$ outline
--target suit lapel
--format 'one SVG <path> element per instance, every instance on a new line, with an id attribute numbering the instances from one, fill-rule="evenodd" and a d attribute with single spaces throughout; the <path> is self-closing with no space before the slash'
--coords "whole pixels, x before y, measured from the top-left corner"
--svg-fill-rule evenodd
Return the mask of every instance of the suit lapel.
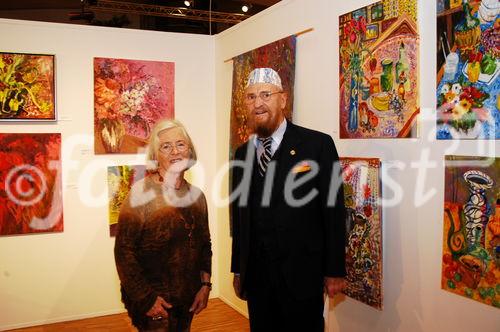
<path id="1" fill-rule="evenodd" d="M 248 161 L 246 166 L 251 169 L 253 174 L 253 167 L 255 167 L 256 157 L 256 150 L 255 145 L 251 137 L 247 142 L 248 146 L 245 146 L 244 161 Z M 248 197 L 246 202 L 243 206 L 242 211 L 242 217 L 244 226 L 249 235 L 250 229 L 250 210 L 249 206 L 250 202 L 250 197 Z M 252 192 L 252 181 L 251 180 L 247 189 L 250 196 Z M 248 154 L 250 154 L 250 158 L 248 158 Z"/>
<path id="2" fill-rule="evenodd" d="M 283 197 L 284 185 L 287 177 L 290 171 L 295 164 L 300 161 L 302 140 L 297 130 L 295 125 L 290 122 L 287 122 L 287 127 L 281 143 L 273 158 L 277 163 L 275 176 L 272 195 L 272 201 L 275 201 L 279 196 Z"/>

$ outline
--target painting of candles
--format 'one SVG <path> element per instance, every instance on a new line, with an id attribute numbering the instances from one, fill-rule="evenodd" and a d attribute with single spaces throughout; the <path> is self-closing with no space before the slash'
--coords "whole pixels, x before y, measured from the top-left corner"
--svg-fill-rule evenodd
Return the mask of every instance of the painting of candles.
<path id="1" fill-rule="evenodd" d="M 500 31 L 500 2 L 496 0 L 459 0 L 451 1 L 437 0 L 437 37 L 438 41 L 437 64 L 437 139 L 500 139 L 500 101 L 499 97 L 500 45 L 498 38 Z"/>
<path id="2" fill-rule="evenodd" d="M 417 0 L 384 0 L 343 15 L 339 16 L 340 56 L 340 138 L 409 138 L 418 137 L 419 91 L 418 60 L 419 38 L 417 24 Z"/>
<path id="3" fill-rule="evenodd" d="M 443 249 L 441 286 L 445 290 L 467 297 L 480 302 L 500 308 L 500 162 L 500 158 L 453 156 L 445 156 L 445 187 Z"/>

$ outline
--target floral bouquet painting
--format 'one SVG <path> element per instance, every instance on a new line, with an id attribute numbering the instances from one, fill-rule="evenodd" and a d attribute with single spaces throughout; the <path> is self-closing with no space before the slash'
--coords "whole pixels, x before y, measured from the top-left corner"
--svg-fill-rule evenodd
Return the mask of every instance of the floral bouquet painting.
<path id="1" fill-rule="evenodd" d="M 500 2 L 496 0 L 481 0 L 473 1 L 462 0 L 452 7 L 445 3 L 437 8 L 437 32 L 438 44 L 437 55 L 437 88 L 436 92 L 437 100 L 436 106 L 437 110 L 437 139 L 500 139 L 500 45 L 499 41 L 500 29 Z"/>
<path id="2" fill-rule="evenodd" d="M 45 121 L 56 120 L 55 111 L 54 63 L 54 55 L 44 55 L 13 53 L 0 53 L 0 121 L 46 120 Z"/>
<path id="3" fill-rule="evenodd" d="M 151 130 L 160 119 L 174 117 L 174 63 L 170 62 L 147 61 L 103 58 L 94 58 L 94 131 L 95 135 L 94 148 L 96 154 L 117 153 L 137 153 L 139 149 L 147 144 Z"/>

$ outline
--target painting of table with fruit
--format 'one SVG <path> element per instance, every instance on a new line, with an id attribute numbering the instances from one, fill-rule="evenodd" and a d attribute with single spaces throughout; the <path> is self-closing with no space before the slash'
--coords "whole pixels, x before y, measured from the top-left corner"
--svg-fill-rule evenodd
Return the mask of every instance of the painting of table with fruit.
<path id="1" fill-rule="evenodd" d="M 343 15 L 339 17 L 340 54 L 340 137 L 360 139 L 365 138 L 409 138 L 418 136 L 419 90 L 418 63 L 419 41 L 417 22 L 416 0 L 384 0 Z"/>
<path id="2" fill-rule="evenodd" d="M 437 2 L 437 35 L 438 41 L 437 64 L 437 139 L 500 139 L 500 102 L 499 98 L 500 50 L 500 2 L 496 0 L 450 0 Z"/>

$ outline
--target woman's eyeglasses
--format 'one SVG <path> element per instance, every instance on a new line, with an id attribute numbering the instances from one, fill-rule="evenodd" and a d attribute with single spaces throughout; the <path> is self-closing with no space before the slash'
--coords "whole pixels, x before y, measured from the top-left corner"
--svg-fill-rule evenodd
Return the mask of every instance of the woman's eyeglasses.
<path id="1" fill-rule="evenodd" d="M 159 149 L 160 151 L 161 152 L 168 155 L 169 154 L 171 154 L 174 148 L 175 147 L 178 152 L 184 152 L 188 150 L 189 148 L 188 144 L 186 142 L 182 141 L 179 141 L 174 144 L 170 143 L 165 143 L 161 144 Z"/>
<path id="2" fill-rule="evenodd" d="M 282 91 L 275 92 L 265 91 L 261 91 L 258 95 L 253 93 L 250 93 L 245 96 L 245 103 L 247 104 L 251 104 L 255 102 L 258 96 L 263 102 L 266 102 L 270 100 L 272 95 L 283 93 Z"/>

